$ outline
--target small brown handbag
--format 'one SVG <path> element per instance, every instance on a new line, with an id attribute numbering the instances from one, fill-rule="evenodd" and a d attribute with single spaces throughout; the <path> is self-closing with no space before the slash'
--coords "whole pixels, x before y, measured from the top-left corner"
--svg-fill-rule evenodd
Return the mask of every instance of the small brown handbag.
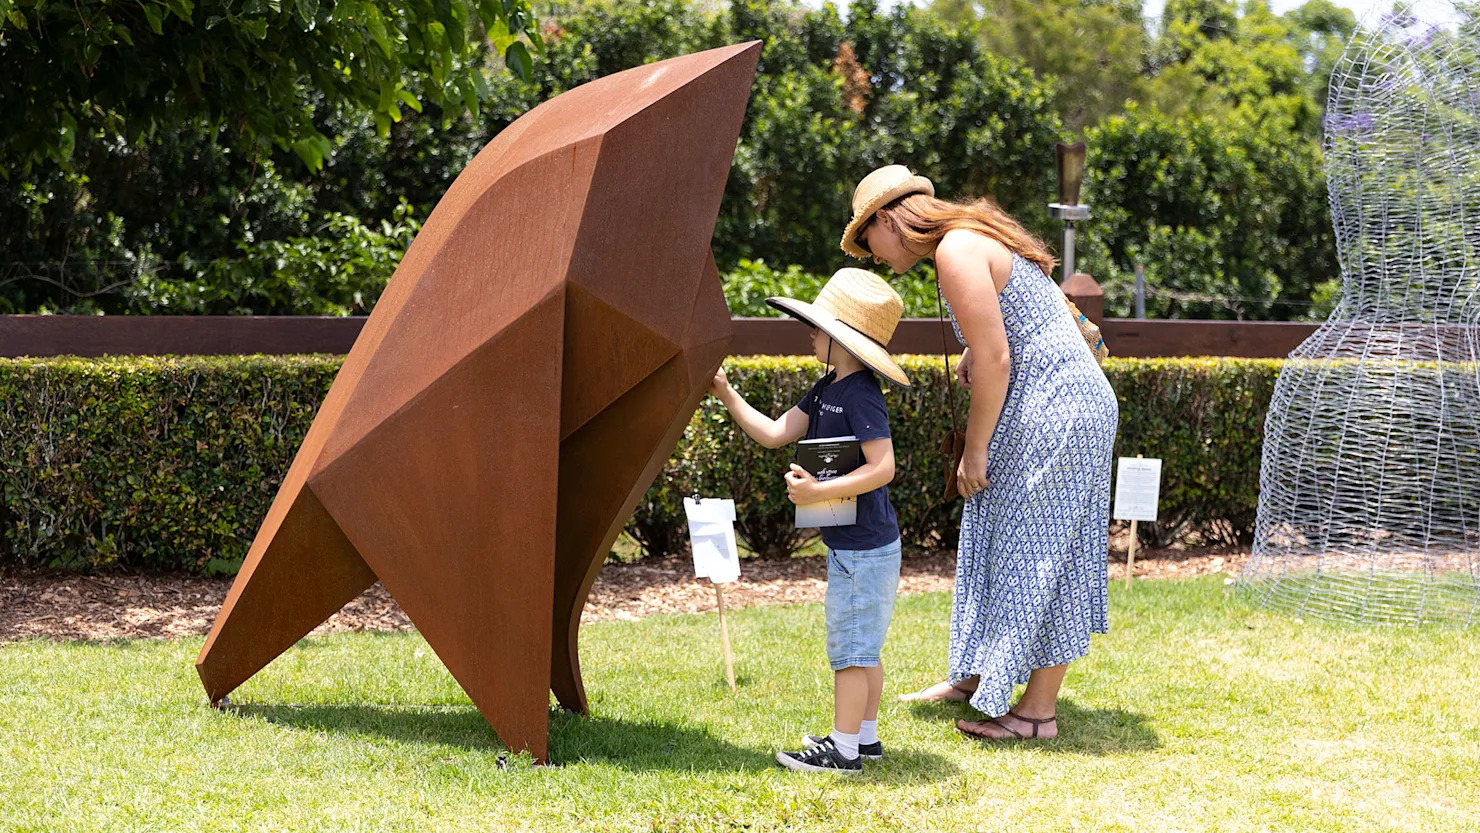
<path id="1" fill-rule="evenodd" d="M 954 401 L 954 391 L 951 379 L 952 373 L 948 357 L 948 345 L 941 290 L 937 281 L 938 311 L 942 336 L 942 352 L 945 378 L 943 384 L 944 393 L 951 419 L 951 428 L 939 445 L 945 467 L 945 480 L 944 499 L 949 501 L 961 496 L 957 481 L 957 474 L 966 446 L 966 433 L 958 429 Z"/>

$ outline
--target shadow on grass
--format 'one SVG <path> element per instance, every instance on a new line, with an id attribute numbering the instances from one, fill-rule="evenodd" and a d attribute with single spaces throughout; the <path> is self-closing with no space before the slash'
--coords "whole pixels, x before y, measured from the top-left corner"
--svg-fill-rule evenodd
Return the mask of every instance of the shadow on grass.
<path id="1" fill-rule="evenodd" d="M 1161 747 L 1160 739 L 1142 714 L 1121 709 L 1090 709 L 1080 707 L 1069 699 L 1059 699 L 1057 713 L 1060 735 L 1052 740 L 1031 741 L 1028 745 L 1042 750 L 1094 754 L 1108 754 L 1153 750 Z M 948 731 L 955 732 L 955 720 L 960 719 L 971 721 L 986 719 L 984 715 L 965 703 L 913 703 L 910 709 L 913 715 L 923 720 L 940 720 Z M 1016 740 L 983 741 L 986 746 L 1006 748 L 1024 743 Z"/>
<path id="2" fill-rule="evenodd" d="M 774 749 L 751 749 L 728 743 L 701 727 L 668 722 L 618 720 L 600 717 L 584 717 L 560 710 L 550 711 L 549 755 L 551 764 L 601 763 L 632 771 L 756 771 L 775 768 Z M 470 706 L 426 707 L 354 704 L 322 705 L 237 704 L 231 708 L 235 713 L 298 729 L 354 735 L 377 735 L 402 743 L 456 746 L 480 752 L 497 753 L 506 749 L 478 711 Z M 958 773 L 953 763 L 937 755 L 892 749 L 889 768 L 876 768 L 873 780 L 889 782 L 931 781 Z"/>
<path id="3" fill-rule="evenodd" d="M 551 715 L 550 746 L 552 759 L 565 762 L 599 762 L 630 770 L 751 771 L 777 769 L 774 746 L 758 750 L 735 746 L 720 740 L 701 728 L 671 724 L 639 723 L 595 717 L 582 717 L 563 712 Z M 870 782 L 895 783 L 930 782 L 955 775 L 960 771 L 950 760 L 936 754 L 891 747 L 887 764 L 866 766 L 865 775 Z M 789 752 L 798 750 L 799 738 L 777 739 Z"/>
<path id="4" fill-rule="evenodd" d="M 356 735 L 378 735 L 401 743 L 457 746 L 472 750 L 496 753 L 506 749 L 479 713 L 470 706 L 429 707 L 367 704 L 327 704 L 305 705 L 237 703 L 228 708 L 228 712 L 261 719 L 274 724 L 300 729 Z"/>

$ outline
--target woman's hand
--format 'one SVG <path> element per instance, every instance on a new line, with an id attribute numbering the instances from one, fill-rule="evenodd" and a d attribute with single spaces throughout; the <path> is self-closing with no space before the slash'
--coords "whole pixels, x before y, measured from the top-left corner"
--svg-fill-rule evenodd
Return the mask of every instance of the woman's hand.
<path id="1" fill-rule="evenodd" d="M 788 497 L 794 504 L 803 505 L 819 502 L 821 498 L 819 492 L 821 485 L 813 476 L 800 466 L 793 463 L 784 476 L 787 485 Z"/>
<path id="2" fill-rule="evenodd" d="M 972 385 L 972 377 L 973 355 L 970 347 L 966 347 L 963 352 L 959 361 L 955 369 L 955 374 L 958 381 L 961 386 L 969 390 Z"/>
<path id="3" fill-rule="evenodd" d="M 968 452 L 962 458 L 957 471 L 957 483 L 958 491 L 965 497 L 970 497 L 985 489 L 990 484 L 986 475 L 987 459 L 986 454 L 974 455 Z"/>
<path id="4" fill-rule="evenodd" d="M 709 390 L 710 393 L 717 397 L 722 397 L 722 395 L 730 386 L 723 368 L 719 368 L 716 372 Z"/>

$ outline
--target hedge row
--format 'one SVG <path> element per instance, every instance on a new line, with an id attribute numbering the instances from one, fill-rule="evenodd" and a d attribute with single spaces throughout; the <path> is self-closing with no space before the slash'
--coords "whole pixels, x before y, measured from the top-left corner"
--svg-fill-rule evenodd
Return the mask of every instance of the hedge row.
<path id="1" fill-rule="evenodd" d="M 0 360 L 0 527 L 0 563 L 85 569 L 183 570 L 216 575 L 235 572 L 341 362 L 336 356 L 256 357 Z M 1170 537 L 1192 529 L 1224 539 L 1248 535 L 1256 507 L 1262 424 L 1280 362 L 1239 360 L 1112 360 L 1105 366 L 1122 404 L 1118 452 L 1164 458 L 1163 518 L 1147 535 Z M 784 556 L 805 543 L 792 527 L 781 476 L 790 452 L 765 450 L 747 441 L 711 397 L 697 412 L 674 455 L 629 522 L 628 530 L 649 554 L 675 551 L 685 537 L 680 497 L 693 493 L 737 498 L 739 532 L 745 545 L 764 556 Z M 906 542 L 919 548 L 953 545 L 960 505 L 939 500 L 940 473 L 935 446 L 948 421 L 937 387 L 941 360 L 908 356 L 902 362 L 917 385 L 888 393 L 899 467 L 892 494 Z M 736 358 L 727 364 L 731 380 L 752 403 L 775 414 L 794 404 L 819 370 L 810 358 Z"/>

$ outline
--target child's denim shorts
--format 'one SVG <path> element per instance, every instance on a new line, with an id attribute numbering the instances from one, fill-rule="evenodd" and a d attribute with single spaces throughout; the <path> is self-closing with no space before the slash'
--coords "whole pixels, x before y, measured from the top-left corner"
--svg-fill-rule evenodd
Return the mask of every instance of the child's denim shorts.
<path id="1" fill-rule="evenodd" d="M 891 619 L 898 586 L 901 561 L 901 543 L 897 538 L 893 543 L 869 550 L 837 550 L 828 548 L 828 582 L 825 601 L 828 658 L 834 671 L 850 667 L 871 667 L 880 665 L 880 654 Z"/>

